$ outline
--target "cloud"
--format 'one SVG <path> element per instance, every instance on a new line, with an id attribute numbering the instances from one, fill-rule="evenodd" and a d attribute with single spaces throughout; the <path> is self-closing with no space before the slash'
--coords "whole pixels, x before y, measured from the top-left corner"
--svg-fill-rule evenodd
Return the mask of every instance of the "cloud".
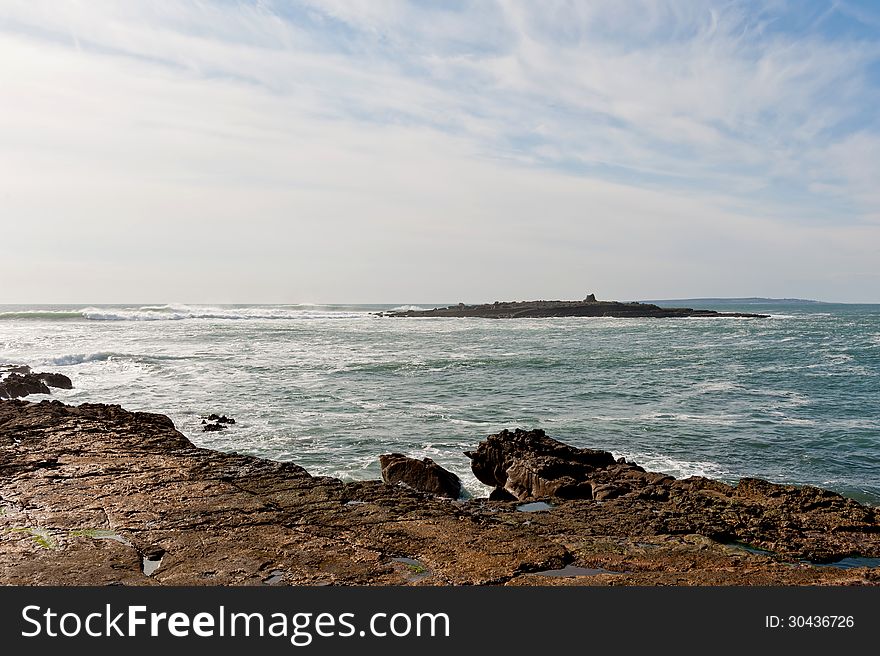
<path id="1" fill-rule="evenodd" d="M 5 206 L 0 271 L 6 278 L 38 253 L 44 275 L 20 284 L 15 300 L 130 300 L 133 288 L 141 300 L 298 300 L 488 300 L 505 295 L 582 295 L 584 285 L 621 297 L 766 294 L 878 299 L 867 281 L 876 280 L 880 229 L 880 200 L 875 189 L 880 133 L 875 121 L 877 41 L 837 37 L 824 29 L 826 11 L 796 23 L 797 6 L 673 2 L 579 3 L 464 2 L 433 5 L 399 2 L 107 3 L 17 2 L 0 7 L 0 58 L 12 64 L 0 71 L 1 202 Z"/>

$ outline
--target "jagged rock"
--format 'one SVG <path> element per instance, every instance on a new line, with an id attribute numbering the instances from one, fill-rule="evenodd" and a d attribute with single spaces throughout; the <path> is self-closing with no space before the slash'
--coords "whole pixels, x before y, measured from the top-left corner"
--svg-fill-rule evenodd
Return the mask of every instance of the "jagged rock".
<path id="1" fill-rule="evenodd" d="M 208 420 L 223 424 L 235 424 L 236 422 L 234 418 L 228 417 L 225 415 L 220 415 L 213 413 L 203 418 Z"/>
<path id="2" fill-rule="evenodd" d="M 402 483 L 415 490 L 426 492 L 439 496 L 455 499 L 459 498 L 462 488 L 460 479 L 454 473 L 450 472 L 429 458 L 417 460 L 398 453 L 384 454 L 379 457 L 382 477 L 384 482 L 391 485 Z"/>
<path id="3" fill-rule="evenodd" d="M 489 501 L 516 501 L 517 497 L 512 494 L 505 489 L 501 487 L 495 487 L 490 493 L 488 497 Z"/>
<path id="4" fill-rule="evenodd" d="M 517 429 L 513 432 L 506 430 L 490 436 L 478 446 L 476 451 L 465 453 L 471 460 L 472 469 L 477 479 L 488 485 L 503 489 L 516 498 L 522 500 L 552 496 L 567 498 L 592 498 L 592 488 L 588 479 L 590 474 L 600 467 L 616 464 L 610 452 L 575 448 L 548 437 L 542 430 L 525 431 Z"/>
<path id="5" fill-rule="evenodd" d="M 0 368 L 0 372 L 11 372 L 0 381 L 0 399 L 11 399 L 23 397 L 32 394 L 51 394 L 49 387 L 72 389 L 72 382 L 66 375 L 54 373 L 32 373 L 28 365 L 6 365 Z"/>
<path id="6" fill-rule="evenodd" d="M 13 399 L 23 397 L 32 394 L 49 394 L 50 390 L 40 377 L 31 373 L 23 374 L 11 373 L 0 382 L 0 399 Z"/>
<path id="7" fill-rule="evenodd" d="M 220 415 L 213 413 L 202 417 L 201 425 L 204 432 L 215 432 L 225 430 L 228 426 L 236 423 L 234 418 L 228 417 L 225 415 Z"/>
<path id="8" fill-rule="evenodd" d="M 66 375 L 55 373 L 37 373 L 32 375 L 37 377 L 45 383 L 49 387 L 63 389 L 73 389 L 72 381 Z"/>

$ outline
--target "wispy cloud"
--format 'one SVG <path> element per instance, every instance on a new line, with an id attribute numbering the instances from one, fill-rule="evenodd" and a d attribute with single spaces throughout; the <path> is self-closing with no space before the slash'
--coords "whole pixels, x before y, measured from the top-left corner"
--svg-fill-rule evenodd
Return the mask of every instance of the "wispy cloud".
<path id="1" fill-rule="evenodd" d="M 880 117 L 880 38 L 872 26 L 879 12 L 853 3 L 639 2 L 407 2 L 368 0 L 281 2 L 42 2 L 30 0 L 0 6 L 0 148 L 0 197 L 6 206 L 2 254 L 8 266 L 28 252 L 49 252 L 73 274 L 64 295 L 82 294 L 83 280 L 118 298 L 138 278 L 137 267 L 158 259 L 188 297 L 254 299 L 256 285 L 263 299 L 413 300 L 512 293 L 581 293 L 585 278 L 620 296 L 762 293 L 879 299 L 870 290 L 880 274 Z M 550 267 L 538 274 L 500 270 L 511 253 Z M 216 257 L 248 261 L 251 278 L 226 273 Z M 457 269 L 427 263 L 418 253 L 440 247 Z M 167 298 L 168 279 L 138 283 L 147 295 Z M 116 267 L 115 286 L 91 271 L 97 261 Z M 22 294 L 44 294 L 48 286 L 34 281 Z M 399 266 L 421 271 L 402 281 Z M 829 269 L 817 278 L 817 261 Z"/>

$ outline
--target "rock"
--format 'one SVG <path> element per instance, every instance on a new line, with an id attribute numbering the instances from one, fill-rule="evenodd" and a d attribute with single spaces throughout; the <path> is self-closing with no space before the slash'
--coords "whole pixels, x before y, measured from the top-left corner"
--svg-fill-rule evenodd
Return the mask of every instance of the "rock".
<path id="1" fill-rule="evenodd" d="M 600 501 L 611 499 L 621 496 L 627 491 L 622 488 L 609 484 L 601 484 L 592 487 L 592 491 L 593 499 Z"/>
<path id="2" fill-rule="evenodd" d="M 0 366 L 0 373 L 10 373 L 27 374 L 31 372 L 31 368 L 27 365 L 21 365 L 5 364 Z"/>
<path id="3" fill-rule="evenodd" d="M 225 430 L 228 426 L 236 423 L 234 418 L 228 417 L 225 415 L 220 415 L 213 413 L 202 417 L 201 425 L 204 432 L 215 432 Z"/>
<path id="4" fill-rule="evenodd" d="M 225 415 L 220 415 L 213 413 L 202 418 L 207 420 L 212 421 L 224 424 L 235 424 L 236 422 L 234 418 L 228 417 L 224 414 Z"/>
<path id="5" fill-rule="evenodd" d="M 0 382 L 0 399 L 13 399 L 23 397 L 32 394 L 50 394 L 50 390 L 37 374 L 29 373 L 25 374 L 11 373 Z"/>
<path id="6" fill-rule="evenodd" d="M 259 585 L 275 572 L 284 572 L 281 585 L 851 585 L 880 584 L 880 568 L 811 567 L 803 559 L 828 561 L 854 555 L 880 559 L 880 519 L 878 511 L 830 491 L 744 479 L 736 486 L 703 478 L 678 479 L 615 462 L 546 438 L 519 441 L 538 446 L 543 457 L 582 454 L 577 469 L 597 497 L 603 488 L 619 494 L 605 500 L 555 498 L 547 512 L 523 514 L 515 503 L 477 499 L 455 504 L 402 486 L 372 481 L 348 482 L 312 475 L 295 464 L 195 447 L 164 415 L 127 412 L 118 406 L 10 400 L 0 404 L 0 585 Z M 537 574 L 570 566 L 597 570 L 597 575 L 558 579 Z M 723 543 L 736 540 L 774 552 L 763 556 Z M 400 563 L 415 563 L 425 571 L 416 576 Z"/>
<path id="7" fill-rule="evenodd" d="M 404 310 L 380 312 L 379 316 L 392 317 L 474 317 L 503 319 L 518 318 L 579 317 L 669 318 L 680 317 L 719 317 L 766 318 L 770 315 L 765 315 L 686 308 L 666 308 L 648 303 L 623 303 L 615 301 L 598 301 L 592 293 L 586 299 L 575 301 L 548 301 L 544 300 L 503 302 L 497 301 L 491 304 L 467 305 L 461 304 L 424 310 Z"/>
<path id="8" fill-rule="evenodd" d="M 72 389 L 72 382 L 66 375 L 54 373 L 32 373 L 28 365 L 5 365 L 0 368 L 0 372 L 11 372 L 0 381 L 0 399 L 10 399 L 22 397 L 32 394 L 50 394 L 49 387 Z"/>
<path id="9" fill-rule="evenodd" d="M 501 487 L 495 487 L 490 493 L 488 497 L 489 501 L 516 501 L 517 497 L 512 494 L 505 489 Z"/>
<path id="10" fill-rule="evenodd" d="M 467 452 L 475 476 L 483 483 L 498 488 L 502 488 L 519 500 L 552 496 L 567 498 L 591 498 L 593 492 L 588 478 L 596 469 L 616 463 L 610 452 L 575 448 L 548 437 L 542 430 L 525 431 L 517 429 L 513 432 L 506 430 L 490 436 L 473 452 Z"/>
<path id="11" fill-rule="evenodd" d="M 458 499 L 461 494 L 461 481 L 456 475 L 442 467 L 429 458 L 425 458 L 421 460 L 413 459 L 398 453 L 382 455 L 379 458 L 383 482 L 392 485 L 402 483 L 415 490 L 453 499 Z"/>
<path id="12" fill-rule="evenodd" d="M 55 373 L 36 373 L 35 375 L 49 387 L 64 389 L 73 389 L 72 381 L 66 375 Z"/>

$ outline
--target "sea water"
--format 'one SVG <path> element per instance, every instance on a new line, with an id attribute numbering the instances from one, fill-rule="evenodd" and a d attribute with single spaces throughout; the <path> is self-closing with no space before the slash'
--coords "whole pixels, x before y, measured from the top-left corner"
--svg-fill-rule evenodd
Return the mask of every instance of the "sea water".
<path id="1" fill-rule="evenodd" d="M 542 428 L 551 436 L 577 446 L 606 449 L 648 468 L 678 476 L 703 475 L 730 481 L 751 475 L 779 482 L 825 486 L 869 503 L 880 503 L 880 306 L 754 301 L 690 301 L 687 306 L 771 314 L 767 319 L 703 318 L 655 319 L 576 318 L 507 320 L 382 318 L 373 314 L 396 306 L 228 305 L 0 306 L 0 363 L 29 363 L 35 370 L 65 373 L 73 380 L 74 390 L 52 390 L 52 397 L 68 403 L 101 402 L 166 414 L 197 445 L 299 463 L 312 473 L 351 479 L 379 478 L 378 455 L 392 451 L 433 459 L 458 474 L 473 494 L 487 491 L 473 476 L 463 452 L 502 428 Z M 221 432 L 202 432 L 202 416 L 211 413 L 232 415 L 237 423 Z"/>

